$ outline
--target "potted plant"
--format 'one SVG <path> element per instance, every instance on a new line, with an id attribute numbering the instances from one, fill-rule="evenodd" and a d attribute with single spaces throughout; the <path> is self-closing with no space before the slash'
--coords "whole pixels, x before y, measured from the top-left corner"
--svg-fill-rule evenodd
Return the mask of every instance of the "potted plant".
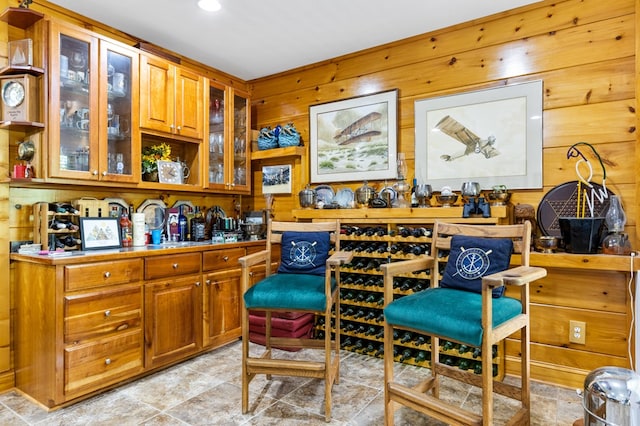
<path id="1" fill-rule="evenodd" d="M 162 144 L 153 145 L 144 147 L 142 153 L 142 178 L 146 181 L 158 181 L 158 172 L 157 161 L 162 160 L 171 161 L 171 146 L 166 143 L 160 143 Z"/>

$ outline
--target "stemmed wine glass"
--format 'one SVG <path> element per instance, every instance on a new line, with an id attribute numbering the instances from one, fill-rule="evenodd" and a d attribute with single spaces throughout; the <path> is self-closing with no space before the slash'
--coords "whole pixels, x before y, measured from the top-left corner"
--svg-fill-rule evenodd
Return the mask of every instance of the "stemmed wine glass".
<path id="1" fill-rule="evenodd" d="M 427 202 L 431 197 L 433 192 L 430 184 L 417 184 L 415 192 L 419 202 L 419 206 L 423 208 L 429 206 Z"/>

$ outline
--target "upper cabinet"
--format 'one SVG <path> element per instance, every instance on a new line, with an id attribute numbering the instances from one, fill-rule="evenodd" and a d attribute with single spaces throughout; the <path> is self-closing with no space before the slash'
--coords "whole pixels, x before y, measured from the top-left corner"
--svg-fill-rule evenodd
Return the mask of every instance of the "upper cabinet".
<path id="1" fill-rule="evenodd" d="M 249 98 L 246 93 L 210 82 L 209 86 L 208 137 L 208 180 L 204 187 L 218 191 L 240 193 L 250 193 L 250 167 L 249 154 L 250 142 L 248 138 L 250 125 L 248 112 L 250 107 Z"/>
<path id="2" fill-rule="evenodd" d="M 161 58 L 143 54 L 141 58 L 140 71 L 140 101 L 141 115 L 140 126 L 144 129 L 155 131 L 170 135 L 202 140 L 203 136 L 203 102 L 204 78 L 193 72 L 180 67 Z"/>
<path id="3" fill-rule="evenodd" d="M 94 34 L 76 27 L 55 22 L 51 24 L 50 45 L 50 70 L 49 171 L 49 177 L 122 182 L 138 182 L 140 174 L 140 159 L 138 93 L 139 54 L 136 50 L 115 42 L 100 39 Z"/>

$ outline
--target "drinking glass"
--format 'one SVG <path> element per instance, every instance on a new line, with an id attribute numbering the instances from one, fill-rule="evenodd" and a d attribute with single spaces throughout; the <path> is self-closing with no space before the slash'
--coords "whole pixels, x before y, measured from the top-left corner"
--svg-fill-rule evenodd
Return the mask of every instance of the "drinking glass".
<path id="1" fill-rule="evenodd" d="M 429 207 L 429 204 L 427 204 L 427 200 L 431 198 L 433 192 L 430 184 L 417 184 L 415 192 L 419 202 L 419 206 L 423 208 L 425 207 Z"/>

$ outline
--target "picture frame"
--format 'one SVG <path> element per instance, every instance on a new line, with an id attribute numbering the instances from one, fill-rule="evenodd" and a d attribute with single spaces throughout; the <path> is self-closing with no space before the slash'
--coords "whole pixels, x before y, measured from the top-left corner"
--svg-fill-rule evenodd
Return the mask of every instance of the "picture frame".
<path id="1" fill-rule="evenodd" d="M 121 248 L 121 235 L 119 223 L 119 219 L 110 217 L 80 217 L 80 225 L 82 250 L 97 250 L 117 248 Z"/>
<path id="2" fill-rule="evenodd" d="M 290 194 L 292 191 L 292 166 L 289 164 L 285 165 L 265 166 L 262 167 L 262 190 L 263 194 Z"/>
<path id="3" fill-rule="evenodd" d="M 310 120 L 310 183 L 342 182 L 351 181 L 393 179 L 397 177 L 397 113 L 398 89 L 310 106 L 309 112 Z"/>
<path id="4" fill-rule="evenodd" d="M 503 185 L 509 189 L 542 189 L 542 114 L 543 84 L 542 79 L 528 82 L 415 101 L 415 176 L 419 184 L 430 184 L 436 192 L 445 185 L 456 191 L 467 181 L 478 182 L 482 189 L 490 189 L 494 186 Z"/>

